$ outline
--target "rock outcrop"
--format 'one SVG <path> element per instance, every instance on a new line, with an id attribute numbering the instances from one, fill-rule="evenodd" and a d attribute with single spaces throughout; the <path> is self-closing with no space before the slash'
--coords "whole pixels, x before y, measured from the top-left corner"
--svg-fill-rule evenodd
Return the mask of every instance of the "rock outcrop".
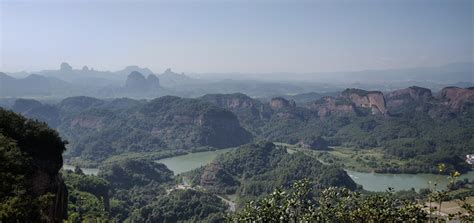
<path id="1" fill-rule="evenodd" d="M 25 209 L 20 211 L 23 214 L 12 222 L 61 222 L 67 218 L 68 191 L 59 173 L 59 171 L 63 164 L 62 153 L 65 149 L 65 144 L 55 131 L 49 128 L 43 123 L 27 119 L 17 114 L 0 109 L 0 144 L 7 143 L 11 154 L 5 156 L 6 153 L 0 151 L 0 158 L 2 162 L 11 165 L 6 168 L 2 168 L 2 188 L 15 188 L 23 190 L 20 195 L 12 191 L 12 193 L 7 195 L 9 199 L 17 200 L 19 206 L 10 207 L 4 203 L 7 208 L 23 208 L 21 202 L 33 202 L 30 204 L 26 204 Z M 14 179 L 15 183 L 4 179 L 5 178 Z M 37 202 L 43 202 L 40 206 L 33 204 Z M 9 216 L 0 216 L 3 217 L 9 218 Z M 3 151 L 4 147 L 0 147 Z M 45 199 L 45 197 L 53 199 Z"/>
<path id="2" fill-rule="evenodd" d="M 306 107 L 313 111 L 317 112 L 319 117 L 326 117 L 330 115 L 331 114 L 355 114 L 356 112 L 354 104 L 351 101 L 344 98 L 343 98 L 324 97 L 320 99 L 309 103 Z"/>
<path id="3" fill-rule="evenodd" d="M 240 123 L 247 129 L 253 132 L 258 131 L 257 129 L 265 124 L 265 123 L 271 116 L 273 112 L 269 105 L 263 103 L 244 94 L 238 93 L 232 94 L 212 94 L 204 95 L 201 99 L 209 102 L 221 108 L 229 110 L 233 112 L 238 118 Z"/>
<path id="4" fill-rule="evenodd" d="M 127 90 L 138 91 L 142 91 L 147 89 L 148 87 L 146 78 L 140 73 L 136 71 L 134 71 L 129 74 L 125 83 L 125 87 Z"/>
<path id="5" fill-rule="evenodd" d="M 349 99 L 358 107 L 370 109 L 372 114 L 376 114 L 387 115 L 388 113 L 384 96 L 381 91 L 368 91 L 357 89 L 345 89 L 347 90 L 343 91 L 341 95 Z"/>
<path id="6" fill-rule="evenodd" d="M 153 74 L 149 74 L 146 79 L 145 76 L 140 73 L 136 71 L 132 71 L 128 76 L 124 87 L 127 92 L 134 94 L 140 94 L 155 93 L 159 91 L 160 87 L 160 82 L 159 78 L 155 75 Z"/>
<path id="7" fill-rule="evenodd" d="M 49 222 L 61 222 L 65 219 L 67 219 L 68 192 L 67 188 L 61 176 L 57 172 L 52 174 L 45 171 L 41 168 L 37 168 L 34 172 L 30 180 L 31 190 L 34 196 L 38 196 L 38 197 L 47 193 L 50 193 L 54 195 L 53 203 L 49 206 L 48 211 L 48 216 Z"/>
<path id="8" fill-rule="evenodd" d="M 296 107 L 296 103 L 292 100 L 287 100 L 281 97 L 275 97 L 277 98 L 272 98 L 270 102 L 270 107 L 274 110 L 286 109 L 290 108 L 294 108 Z"/>
<path id="9" fill-rule="evenodd" d="M 386 99 L 387 104 L 387 108 L 392 114 L 407 112 L 418 112 L 422 111 L 426 112 L 430 108 L 434 98 L 430 89 L 414 86 L 407 88 L 394 91 L 387 94 Z"/>
<path id="10" fill-rule="evenodd" d="M 439 96 L 442 104 L 447 107 L 450 111 L 454 112 L 458 112 L 469 111 L 473 109 L 474 109 L 474 89 L 470 88 L 447 87 L 443 89 L 442 89 Z"/>
<path id="11" fill-rule="evenodd" d="M 68 63 L 64 62 L 62 63 L 61 63 L 60 67 L 60 71 L 67 72 L 73 71 L 72 70 L 72 65 L 71 67 Z"/>

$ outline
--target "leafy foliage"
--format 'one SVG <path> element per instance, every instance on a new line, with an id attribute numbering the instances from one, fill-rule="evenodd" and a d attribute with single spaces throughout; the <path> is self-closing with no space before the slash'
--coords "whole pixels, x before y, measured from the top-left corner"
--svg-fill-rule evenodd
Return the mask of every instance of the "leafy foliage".
<path id="1" fill-rule="evenodd" d="M 244 208 L 233 215 L 228 220 L 231 222 L 419 222 L 425 220 L 427 215 L 420 206 L 413 202 L 395 199 L 392 193 L 387 193 L 379 195 L 374 195 L 362 196 L 357 192 L 353 192 L 347 189 L 330 187 L 322 191 L 317 198 L 314 195 L 308 180 L 302 180 L 294 183 L 289 190 L 277 189 L 269 195 L 258 201 L 248 203 Z"/>
<path id="2" fill-rule="evenodd" d="M 351 189 L 355 189 L 356 185 L 343 169 L 333 166 L 324 165 L 314 158 L 301 153 L 288 154 L 286 150 L 281 148 L 276 147 L 273 143 L 259 142 L 261 143 L 247 145 L 217 157 L 214 162 L 206 166 L 191 172 L 190 174 L 193 184 L 203 186 L 208 190 L 220 194 L 231 194 L 236 193 L 239 199 L 241 204 L 248 200 L 255 199 L 262 195 L 270 193 L 276 186 L 289 186 L 294 182 L 308 177 L 316 188 L 322 188 L 330 186 L 339 186 Z"/>
<path id="3" fill-rule="evenodd" d="M 60 218 L 63 216 L 50 216 L 50 210 L 54 203 L 56 191 L 61 187 L 60 183 L 54 183 L 48 180 L 57 177 L 59 168 L 62 166 L 62 153 L 65 149 L 64 142 L 60 139 L 55 131 L 50 129 L 43 123 L 27 119 L 14 113 L 0 109 L 0 221 L 11 222 L 21 221 L 26 222 L 32 219 L 38 219 L 38 221 L 46 221 L 61 220 L 53 218 Z M 44 181 L 42 187 L 37 187 L 35 182 L 39 177 Z"/>
<path id="4" fill-rule="evenodd" d="M 184 221 L 195 222 L 199 221 L 206 222 L 222 222 L 227 207 L 219 198 L 212 194 L 193 190 L 174 190 L 169 195 L 161 197 L 152 203 L 145 206 L 132 214 L 130 220 L 136 222 L 180 222 Z"/>

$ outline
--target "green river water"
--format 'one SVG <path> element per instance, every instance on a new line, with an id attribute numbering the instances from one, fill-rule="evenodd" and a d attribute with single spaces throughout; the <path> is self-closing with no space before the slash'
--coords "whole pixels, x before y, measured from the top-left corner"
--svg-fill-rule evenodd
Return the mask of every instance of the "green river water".
<path id="1" fill-rule="evenodd" d="M 431 174 L 391 174 L 369 173 L 358 172 L 349 170 L 346 170 L 350 177 L 358 184 L 362 185 L 364 189 L 371 191 L 384 191 L 391 187 L 398 191 L 399 190 L 408 190 L 412 188 L 416 190 L 429 187 L 429 182 L 438 183 L 440 189 L 446 186 L 447 182 L 446 176 L 442 176 Z M 232 148 L 219 150 L 194 153 L 157 160 L 156 162 L 165 164 L 169 169 L 173 171 L 175 175 L 198 168 L 209 163 L 219 155 L 234 149 Z M 87 174 L 97 174 L 98 170 L 94 168 L 83 168 L 83 172 Z M 463 174 L 460 179 L 468 178 L 470 180 L 474 180 L 474 171 L 471 171 L 466 174 Z M 75 168 L 69 165 L 64 165 L 63 169 L 73 169 Z"/>

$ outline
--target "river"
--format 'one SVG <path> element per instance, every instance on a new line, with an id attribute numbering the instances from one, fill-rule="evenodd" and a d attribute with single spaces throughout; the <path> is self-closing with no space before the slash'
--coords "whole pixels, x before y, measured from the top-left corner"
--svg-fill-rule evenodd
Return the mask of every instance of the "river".
<path id="1" fill-rule="evenodd" d="M 392 174 L 370 173 L 359 172 L 348 170 L 346 170 L 350 177 L 358 184 L 362 185 L 365 190 L 372 191 L 384 191 L 391 187 L 396 191 L 403 190 L 409 190 L 413 188 L 418 191 L 419 189 L 428 188 L 428 182 L 438 182 L 438 188 L 446 187 L 448 181 L 446 176 L 441 176 L 433 174 Z M 158 160 L 157 162 L 164 164 L 176 174 L 178 174 L 198 168 L 211 162 L 217 155 L 222 154 L 230 150 L 231 149 L 226 149 L 222 150 L 194 153 Z M 472 181 L 474 181 L 474 170 L 460 176 L 460 180 L 467 178 Z"/>
<path id="2" fill-rule="evenodd" d="M 350 177 L 358 184 L 362 185 L 365 190 L 372 191 L 384 191 L 391 187 L 396 191 L 403 190 L 408 190 L 412 188 L 418 191 L 420 189 L 429 187 L 428 182 L 438 183 L 438 188 L 446 187 L 448 181 L 446 176 L 441 176 L 433 174 L 392 174 L 368 173 L 346 170 Z M 205 165 L 209 163 L 219 155 L 234 149 L 232 148 L 212 151 L 199 152 L 157 160 L 156 162 L 165 164 L 169 169 L 173 171 L 175 175 L 195 169 Z M 93 168 L 81 168 L 85 174 L 90 174 L 97 175 L 99 169 Z M 460 176 L 460 180 L 466 178 L 474 182 L 474 170 Z M 74 169 L 74 167 L 69 165 L 64 165 L 63 169 Z"/>
<path id="3" fill-rule="evenodd" d="M 234 148 L 229 148 L 213 151 L 207 151 L 203 152 L 191 153 L 184 155 L 178 156 L 157 160 L 156 162 L 165 164 L 169 169 L 173 171 L 175 175 L 195 169 L 205 165 L 209 163 L 213 160 L 219 155 L 228 152 Z"/>

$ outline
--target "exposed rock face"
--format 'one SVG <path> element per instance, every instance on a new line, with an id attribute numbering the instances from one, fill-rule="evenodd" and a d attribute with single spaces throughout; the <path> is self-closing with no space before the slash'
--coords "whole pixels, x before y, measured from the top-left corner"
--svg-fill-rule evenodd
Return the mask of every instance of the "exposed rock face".
<path id="1" fill-rule="evenodd" d="M 343 98 L 324 97 L 316 101 L 309 103 L 307 106 L 310 110 L 318 112 L 318 116 L 322 117 L 326 117 L 333 113 L 342 114 L 344 113 L 355 114 L 356 111 L 352 102 L 344 98 Z"/>
<path id="2" fill-rule="evenodd" d="M 461 112 L 473 109 L 474 105 L 474 89 L 470 88 L 464 88 L 466 89 L 454 87 L 448 87 L 443 89 L 442 89 L 440 93 L 440 98 L 442 102 L 443 105 L 447 106 L 450 111 L 455 112 Z"/>
<path id="3" fill-rule="evenodd" d="M 151 101 L 143 106 L 140 110 L 140 116 L 147 122 L 153 121 L 150 130 L 153 134 L 163 140 L 171 142 L 177 140 L 182 141 L 184 138 L 187 146 L 196 146 L 196 143 L 203 146 L 209 146 L 222 148 L 234 146 L 249 142 L 252 138 L 251 134 L 240 126 L 238 119 L 232 112 L 225 110 L 205 101 L 194 99 L 183 99 L 178 97 L 166 96 Z"/>
<path id="4" fill-rule="evenodd" d="M 287 108 L 292 108 L 296 107 L 296 103 L 292 100 L 289 101 L 281 97 L 277 97 L 272 99 L 271 99 L 270 103 L 270 107 L 274 110 L 286 109 Z"/>
<path id="5" fill-rule="evenodd" d="M 212 94 L 204 95 L 201 99 L 209 102 L 221 108 L 227 109 L 233 112 L 238 118 L 240 123 L 246 128 L 251 131 L 257 131 L 258 128 L 264 125 L 266 120 L 270 119 L 273 111 L 268 105 L 263 103 L 244 94 L 238 93 L 233 94 Z"/>
<path id="6" fill-rule="evenodd" d="M 65 110 L 68 112 L 78 113 L 85 110 L 103 105 L 104 101 L 95 98 L 83 96 L 79 96 L 75 97 L 70 97 L 63 100 L 59 103 L 58 107 L 63 110 Z"/>
<path id="7" fill-rule="evenodd" d="M 63 219 L 67 219 L 68 192 L 65 184 L 63 180 L 58 173 L 53 174 L 46 172 L 39 167 L 34 173 L 31 178 L 30 182 L 32 193 L 36 196 L 40 196 L 47 193 L 51 193 L 55 195 L 53 203 L 49 208 L 48 213 L 49 218 L 51 222 L 62 222 Z"/>
<path id="8" fill-rule="evenodd" d="M 23 197 L 17 199 L 27 199 L 24 201 L 37 201 L 40 197 L 49 193 L 54 195 L 53 199 L 51 203 L 44 203 L 47 212 L 48 218 L 47 222 L 61 222 L 67 218 L 67 212 L 68 194 L 67 189 L 59 173 L 59 171 L 63 164 L 62 153 L 65 149 L 65 144 L 55 131 L 50 129 L 42 123 L 33 120 L 29 120 L 15 113 L 0 109 L 0 135 L 5 139 L 15 141 L 14 150 L 21 152 L 16 155 L 12 154 L 15 157 L 2 156 L 2 162 L 11 162 L 18 159 L 18 165 L 22 165 L 22 168 L 15 170 L 2 168 L 4 176 L 10 175 L 14 176 L 16 175 L 25 176 L 25 180 L 16 182 L 15 187 L 24 188 Z M 38 216 L 40 210 L 35 205 L 31 205 L 29 210 L 24 210 L 25 217 Z M 9 182 L 2 182 L 3 188 L 10 188 Z M 41 219 L 30 219 L 24 222 L 32 222 L 41 221 Z M 19 219 L 16 221 L 25 221 Z"/>
<path id="9" fill-rule="evenodd" d="M 408 98 L 414 101 L 423 101 L 432 99 L 432 93 L 430 89 L 419 87 L 417 86 L 413 86 L 408 88 L 394 91 L 387 94 L 387 100 L 390 99 L 404 98 Z"/>
<path id="10" fill-rule="evenodd" d="M 386 107 L 386 104 L 383 93 L 379 91 L 368 91 L 357 89 L 346 89 L 346 90 L 342 92 L 342 96 L 347 98 L 351 100 L 357 107 L 367 108 L 371 109 L 371 113 L 374 114 L 379 114 L 384 115 L 388 114 L 388 111 Z"/>
<path id="11" fill-rule="evenodd" d="M 237 94 L 209 94 L 202 97 L 202 99 L 203 99 L 212 103 L 218 106 L 219 107 L 227 109 L 232 110 L 246 109 L 254 107 L 257 103 L 251 98 L 246 95 L 239 93 L 235 93 Z"/>
<path id="12" fill-rule="evenodd" d="M 387 104 L 387 109 L 392 112 L 396 113 L 398 111 L 406 110 L 410 108 L 414 108 L 414 111 L 423 111 L 427 110 L 429 106 L 427 103 L 430 103 L 433 99 L 432 93 L 430 89 L 423 88 L 421 87 L 413 86 L 408 88 L 395 91 L 388 93 L 386 98 Z"/>

